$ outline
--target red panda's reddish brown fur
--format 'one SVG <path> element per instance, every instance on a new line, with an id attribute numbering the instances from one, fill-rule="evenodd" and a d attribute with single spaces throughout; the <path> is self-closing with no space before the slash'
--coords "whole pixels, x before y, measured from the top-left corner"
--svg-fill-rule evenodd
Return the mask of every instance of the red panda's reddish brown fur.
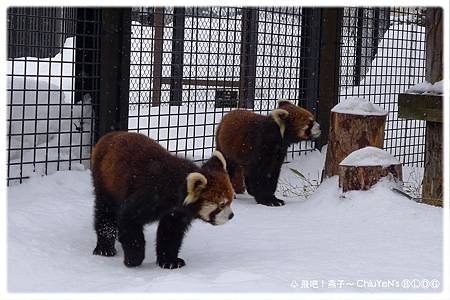
<path id="1" fill-rule="evenodd" d="M 158 263 L 164 268 L 181 267 L 185 263 L 177 257 L 182 238 L 192 219 L 199 218 L 214 225 L 222 224 L 233 217 L 230 207 L 234 194 L 228 175 L 225 169 L 226 162 L 218 151 L 201 167 L 185 159 L 174 156 L 152 139 L 138 133 L 120 132 L 111 132 L 102 137 L 94 148 L 92 155 L 92 173 L 95 195 L 95 225 L 98 241 L 94 254 L 109 256 L 115 255 L 114 242 L 116 230 L 125 252 L 125 265 L 130 266 L 138 266 L 144 258 L 144 241 L 142 233 L 142 225 L 160 220 L 157 241 L 157 249 Z"/>
<path id="2" fill-rule="evenodd" d="M 285 100 L 280 100 L 277 109 L 273 110 L 270 115 L 262 115 L 242 109 L 232 111 L 224 116 L 216 132 L 217 149 L 223 153 L 227 162 L 229 173 L 236 193 L 242 193 L 246 188 L 249 193 L 254 196 L 258 203 L 273 206 L 283 205 L 284 201 L 277 199 L 274 195 L 282 163 L 286 155 L 288 147 L 294 143 L 316 137 L 320 134 L 319 126 L 315 121 L 312 113 Z"/>

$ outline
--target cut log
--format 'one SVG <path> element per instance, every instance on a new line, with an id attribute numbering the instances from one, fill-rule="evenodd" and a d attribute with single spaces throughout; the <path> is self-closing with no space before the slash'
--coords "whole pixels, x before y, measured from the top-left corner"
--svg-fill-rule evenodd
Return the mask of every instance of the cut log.
<path id="1" fill-rule="evenodd" d="M 367 190 L 378 182 L 383 177 L 391 176 L 398 183 L 402 182 L 402 166 L 399 161 L 384 150 L 374 147 L 365 147 L 365 148 L 354 151 L 340 163 L 339 186 L 345 192 L 353 190 Z"/>
<path id="2" fill-rule="evenodd" d="M 369 146 L 382 148 L 384 143 L 384 133 L 387 111 L 376 105 L 375 105 L 364 99 L 350 98 L 338 104 L 332 109 L 330 119 L 330 127 L 324 174 L 325 178 L 340 174 L 339 163 L 353 151 Z"/>

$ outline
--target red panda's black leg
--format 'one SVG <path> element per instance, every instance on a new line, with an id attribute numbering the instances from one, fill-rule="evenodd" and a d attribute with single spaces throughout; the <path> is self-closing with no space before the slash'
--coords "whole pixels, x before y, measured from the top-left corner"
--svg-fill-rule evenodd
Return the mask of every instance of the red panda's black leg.
<path id="1" fill-rule="evenodd" d="M 260 204 L 270 206 L 282 206 L 285 204 L 283 200 L 276 198 L 274 194 L 277 186 L 279 175 L 279 170 L 271 170 L 256 168 L 252 168 L 246 173 L 245 178 L 245 182 L 247 190 L 250 195 L 254 196 L 257 203 Z"/>
<path id="2" fill-rule="evenodd" d="M 141 264 L 145 257 L 145 240 L 143 232 L 143 225 L 149 222 L 146 216 L 147 211 L 153 207 L 151 202 L 146 203 L 145 191 L 138 191 L 126 199 L 122 205 L 118 214 L 118 239 L 122 246 L 124 253 L 124 264 L 128 267 L 135 267 L 141 265 Z"/>
<path id="3" fill-rule="evenodd" d="M 96 189 L 95 196 L 94 225 L 97 236 L 97 243 L 96 247 L 93 252 L 94 255 L 111 256 L 116 255 L 115 242 L 117 231 L 116 215 L 117 209 L 115 204 L 112 199 L 100 190 Z"/>
<path id="4" fill-rule="evenodd" d="M 118 215 L 118 236 L 124 252 L 124 264 L 129 267 L 139 266 L 145 258 L 145 240 L 143 232 L 143 226 L 148 223 L 156 221 L 159 217 L 160 211 L 165 208 L 159 202 L 158 206 L 158 199 L 150 189 L 140 189 L 127 198 L 121 206 Z"/>
<path id="5" fill-rule="evenodd" d="M 178 257 L 178 254 L 185 234 L 189 228 L 193 218 L 193 213 L 184 207 L 174 209 L 163 215 L 160 220 L 157 232 L 157 242 L 156 246 L 157 260 L 158 265 L 162 268 L 169 269 L 180 268 L 184 266 L 185 264 L 184 260 Z"/>
<path id="6" fill-rule="evenodd" d="M 141 265 L 145 257 L 145 241 L 143 231 L 143 226 L 129 221 L 119 220 L 119 241 L 121 242 L 124 253 L 124 264 L 128 267 L 135 267 Z"/>

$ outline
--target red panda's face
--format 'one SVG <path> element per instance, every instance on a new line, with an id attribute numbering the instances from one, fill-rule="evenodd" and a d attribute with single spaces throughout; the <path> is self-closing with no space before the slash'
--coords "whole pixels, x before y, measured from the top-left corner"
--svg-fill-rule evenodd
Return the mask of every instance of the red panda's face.
<path id="1" fill-rule="evenodd" d="M 204 221 L 214 225 L 221 225 L 227 223 L 234 215 L 230 207 L 234 196 L 234 191 L 227 173 L 225 172 L 213 172 L 217 174 L 209 174 L 208 178 L 208 182 L 204 190 L 200 195 L 198 200 L 200 204 L 200 209 L 197 216 Z"/>
<path id="2" fill-rule="evenodd" d="M 199 204 L 198 217 L 204 221 L 214 225 L 222 225 L 232 219 L 234 215 L 230 207 L 232 201 L 234 197 L 234 191 L 226 169 L 226 162 L 221 152 L 215 151 L 212 158 L 202 167 L 202 173 L 196 172 L 189 174 L 187 178 L 187 187 L 188 195 L 184 202 L 185 204 L 194 203 Z"/>
<path id="3" fill-rule="evenodd" d="M 312 113 L 305 109 L 297 106 L 288 101 L 283 100 L 279 102 L 279 108 L 286 110 L 289 114 L 286 121 L 286 129 L 287 133 L 293 140 L 297 141 L 315 139 L 319 137 L 321 133 L 320 126 L 315 120 L 314 116 Z"/>

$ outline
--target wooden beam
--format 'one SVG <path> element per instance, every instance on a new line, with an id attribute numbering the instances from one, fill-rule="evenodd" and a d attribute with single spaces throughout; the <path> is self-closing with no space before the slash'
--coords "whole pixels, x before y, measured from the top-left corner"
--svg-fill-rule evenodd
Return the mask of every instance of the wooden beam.
<path id="1" fill-rule="evenodd" d="M 403 118 L 408 119 L 429 121 L 442 123 L 443 119 L 442 96 L 435 95 L 413 94 L 403 93 L 398 95 L 398 114 L 399 118 Z"/>

